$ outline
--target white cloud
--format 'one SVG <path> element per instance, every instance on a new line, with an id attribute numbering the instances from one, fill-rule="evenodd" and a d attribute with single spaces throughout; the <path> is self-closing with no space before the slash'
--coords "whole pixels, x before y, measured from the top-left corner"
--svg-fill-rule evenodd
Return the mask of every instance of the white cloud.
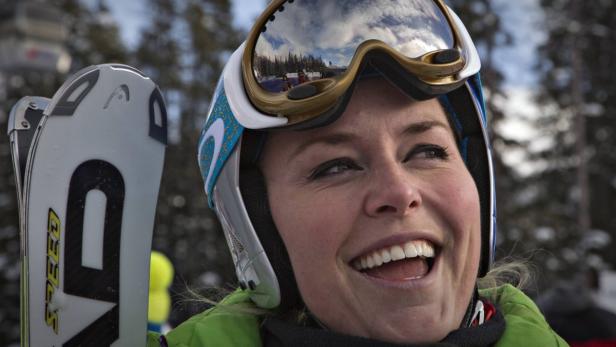
<path id="1" fill-rule="evenodd" d="M 368 39 L 374 38 L 379 39 L 409 56 L 416 57 L 428 51 L 448 47 L 451 40 L 451 33 L 443 30 L 433 23 L 441 23 L 442 16 L 431 0 L 414 0 L 410 2 L 395 2 L 384 0 L 377 0 L 353 2 L 353 5 L 339 1 L 335 2 L 328 0 L 317 0 L 308 2 L 296 2 L 285 5 L 285 10 L 274 14 L 276 20 L 267 23 L 267 30 L 263 36 L 270 41 L 270 45 L 262 44 L 258 45 L 260 55 L 284 53 L 288 54 L 288 47 L 294 47 L 294 53 L 321 56 L 327 61 L 331 61 L 336 65 L 348 65 L 357 45 Z M 280 49 L 287 45 L 285 50 Z M 412 28 L 408 23 L 413 23 Z"/>

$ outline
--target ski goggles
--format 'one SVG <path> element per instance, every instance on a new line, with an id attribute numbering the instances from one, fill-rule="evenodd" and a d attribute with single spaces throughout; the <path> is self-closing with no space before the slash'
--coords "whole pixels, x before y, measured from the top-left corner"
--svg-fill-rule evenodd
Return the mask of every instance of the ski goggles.
<path id="1" fill-rule="evenodd" d="M 478 73 L 480 65 L 476 50 L 465 28 L 457 16 L 440 0 L 274 0 L 257 20 L 247 40 L 242 59 L 242 75 L 245 89 L 252 104 L 263 113 L 288 119 L 287 127 L 333 111 L 341 102 L 358 76 L 368 64 L 381 72 L 388 70 L 387 77 L 404 79 L 401 85 L 416 91 L 420 100 L 456 89 L 470 76 Z"/>

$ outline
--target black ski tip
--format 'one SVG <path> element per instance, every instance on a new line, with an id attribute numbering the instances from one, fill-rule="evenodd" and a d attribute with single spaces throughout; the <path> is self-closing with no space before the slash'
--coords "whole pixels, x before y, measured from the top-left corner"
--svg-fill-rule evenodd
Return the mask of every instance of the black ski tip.
<path id="1" fill-rule="evenodd" d="M 67 82 L 67 89 L 63 92 L 53 110 L 50 114 L 50 116 L 72 116 L 81 102 L 93 88 L 98 80 L 101 71 L 96 67 L 90 71 L 85 72 L 85 74 L 79 77 L 73 82 Z"/>
<path id="2" fill-rule="evenodd" d="M 149 136 L 167 146 L 167 114 L 164 100 L 157 86 L 152 92 L 149 101 Z"/>

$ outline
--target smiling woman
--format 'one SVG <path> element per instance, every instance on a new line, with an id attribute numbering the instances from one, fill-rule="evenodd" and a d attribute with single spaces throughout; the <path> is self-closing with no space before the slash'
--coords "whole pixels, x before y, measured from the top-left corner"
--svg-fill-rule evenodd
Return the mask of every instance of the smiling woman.
<path id="1" fill-rule="evenodd" d="M 273 220 L 286 246 L 301 295 L 311 313 L 330 329 L 348 334 L 404 343 L 438 341 L 460 326 L 469 305 L 478 271 L 480 250 L 480 216 L 478 191 L 457 148 L 455 137 L 442 107 L 436 99 L 419 102 L 412 100 L 383 78 L 367 78 L 359 81 L 346 110 L 337 121 L 325 127 L 299 132 L 277 132 L 270 135 L 266 143 L 261 166 L 265 178 Z"/>
<path id="2" fill-rule="evenodd" d="M 417 344 L 435 346 L 563 346 L 567 345 L 550 329 L 533 302 L 510 284 L 478 290 L 492 265 L 495 229 L 494 182 L 479 73 L 480 65 L 475 47 L 458 17 L 440 0 L 350 1 L 301 0 L 273 0 L 261 16 L 246 40 L 231 57 L 221 77 L 200 140 L 198 157 L 209 202 L 219 217 L 235 263 L 240 288 L 215 307 L 196 316 L 164 336 L 149 335 L 151 345 L 186 346 L 212 345 L 231 346 L 380 346 Z M 339 12 L 341 21 L 328 17 Z"/>

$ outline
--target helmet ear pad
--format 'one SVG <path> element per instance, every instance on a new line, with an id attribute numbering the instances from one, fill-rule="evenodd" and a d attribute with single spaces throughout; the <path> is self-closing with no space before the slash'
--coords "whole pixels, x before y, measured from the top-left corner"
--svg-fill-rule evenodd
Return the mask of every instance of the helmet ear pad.
<path id="1" fill-rule="evenodd" d="M 279 285 L 281 300 L 278 310 L 282 312 L 287 312 L 294 309 L 300 309 L 304 306 L 296 282 L 294 274 L 286 248 L 273 220 L 269 206 L 267 190 L 264 177 L 260 169 L 255 165 L 241 168 L 239 180 L 240 189 L 244 203 L 252 224 L 265 251 L 268 259 L 275 273 Z"/>
<path id="2" fill-rule="evenodd" d="M 490 224 L 491 224 L 491 216 L 490 212 L 492 203 L 490 195 L 490 186 L 485 182 L 490 182 L 489 168 L 487 166 L 486 160 L 477 155 L 469 155 L 466 164 L 476 184 L 478 191 L 480 200 L 481 220 L 481 250 L 479 272 L 479 277 L 485 276 L 489 270 L 492 259 L 492 248 Z M 479 153 L 485 150 L 485 141 L 476 137 L 470 137 L 467 144 L 469 153 Z"/>
<path id="3" fill-rule="evenodd" d="M 469 89 L 464 86 L 446 94 L 446 98 L 449 105 L 447 112 L 449 117 L 455 118 L 453 123 L 459 124 L 453 127 L 459 142 L 461 152 L 468 170 L 473 178 L 478 191 L 480 205 L 481 243 L 480 264 L 478 274 L 479 278 L 485 276 L 489 270 L 492 259 L 493 249 L 492 227 L 492 189 L 493 184 L 490 169 L 490 162 L 486 140 L 483 134 L 481 122 L 477 117 L 474 104 Z"/>

